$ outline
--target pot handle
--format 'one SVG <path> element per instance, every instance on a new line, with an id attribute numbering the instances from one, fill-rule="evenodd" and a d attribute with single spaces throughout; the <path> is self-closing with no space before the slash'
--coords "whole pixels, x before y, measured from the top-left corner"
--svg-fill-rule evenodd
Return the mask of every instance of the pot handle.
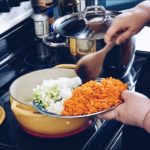
<path id="1" fill-rule="evenodd" d="M 0 126 L 2 124 L 4 120 L 6 115 L 5 112 L 5 111 L 1 104 L 0 105 Z"/>
<path id="2" fill-rule="evenodd" d="M 52 40 L 59 39 L 60 37 L 60 35 L 55 33 L 56 32 L 51 32 L 49 36 L 45 38 L 42 39 L 44 44 L 48 46 L 56 48 L 54 47 L 68 47 L 69 44 L 66 42 L 60 42 L 62 43 L 58 42 L 52 42 Z"/>
<path id="3" fill-rule="evenodd" d="M 57 65 L 53 68 L 61 68 L 74 69 L 76 68 L 76 65 L 74 64 L 61 64 Z"/>
<path id="4" fill-rule="evenodd" d="M 43 43 L 48 46 L 51 47 L 57 48 L 58 47 L 68 47 L 68 44 L 66 42 L 58 43 L 51 42 L 46 39 L 48 38 L 43 38 Z"/>
<path id="5" fill-rule="evenodd" d="M 83 12 L 81 15 L 81 16 L 84 20 L 86 24 L 93 23 L 94 22 L 95 23 L 103 23 L 105 20 L 107 16 L 105 8 L 102 6 L 88 6 Z M 86 16 L 89 14 L 94 14 L 92 13 L 97 14 L 102 14 L 103 19 L 102 17 L 101 21 L 97 20 L 98 21 L 95 20 L 92 22 L 87 20 Z"/>
<path id="6" fill-rule="evenodd" d="M 13 100 L 11 104 L 11 109 L 14 113 L 16 116 L 20 116 L 35 117 L 44 117 L 44 115 L 42 115 L 35 110 L 36 111 L 30 110 L 32 111 L 26 110 L 23 108 L 21 108 L 21 104 L 17 102 L 14 100 Z"/>

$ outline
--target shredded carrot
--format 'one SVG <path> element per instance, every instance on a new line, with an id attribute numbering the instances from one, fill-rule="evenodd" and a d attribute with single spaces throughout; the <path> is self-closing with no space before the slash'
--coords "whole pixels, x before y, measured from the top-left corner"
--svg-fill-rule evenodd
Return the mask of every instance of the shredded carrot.
<path id="1" fill-rule="evenodd" d="M 121 103 L 122 103 L 121 94 L 121 92 L 127 89 L 127 84 L 126 84 L 119 80 L 111 77 L 107 78 L 103 78 L 101 82 L 93 81 L 92 80 L 74 89 L 73 92 L 72 97 L 68 99 L 64 102 L 64 110 L 62 111 L 62 115 L 82 115 L 89 114 L 101 111 L 107 109 L 112 108 L 110 107 L 116 106 Z"/>

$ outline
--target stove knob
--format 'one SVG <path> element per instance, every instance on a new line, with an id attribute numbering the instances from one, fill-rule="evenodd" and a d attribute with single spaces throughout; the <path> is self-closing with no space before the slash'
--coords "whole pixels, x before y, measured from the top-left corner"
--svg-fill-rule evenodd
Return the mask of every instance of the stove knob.
<path id="1" fill-rule="evenodd" d="M 8 0 L 0 0 L 0 13 L 9 12 L 10 11 L 10 7 L 7 1 Z"/>
<path id="2" fill-rule="evenodd" d="M 10 6 L 11 7 L 15 7 L 20 6 L 20 1 L 18 0 L 8 0 L 8 2 Z"/>

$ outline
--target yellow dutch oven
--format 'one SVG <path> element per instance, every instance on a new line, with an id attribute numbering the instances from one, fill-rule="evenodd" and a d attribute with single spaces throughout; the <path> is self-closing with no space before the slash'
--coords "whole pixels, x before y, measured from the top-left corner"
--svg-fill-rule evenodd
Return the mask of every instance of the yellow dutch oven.
<path id="1" fill-rule="evenodd" d="M 5 112 L 2 106 L 0 106 L 0 126 L 2 124 L 5 118 Z"/>
<path id="2" fill-rule="evenodd" d="M 65 136 L 77 133 L 83 130 L 89 126 L 91 122 L 91 118 L 87 117 L 81 118 L 63 118 L 51 117 L 43 115 L 36 111 L 32 105 L 32 89 L 36 87 L 36 85 L 38 85 L 42 84 L 43 80 L 47 79 L 55 79 L 59 77 L 69 77 L 69 78 L 77 76 L 74 70 L 75 69 L 68 69 L 75 67 L 72 65 L 59 65 L 58 68 L 44 69 L 42 70 L 32 72 L 24 75 L 20 77 L 13 82 L 10 87 L 10 92 L 11 108 L 17 120 L 20 124 L 23 129 L 28 132 L 34 135 L 36 135 L 44 137 L 58 137 Z M 59 68 L 60 67 L 68 67 L 66 68 Z"/>

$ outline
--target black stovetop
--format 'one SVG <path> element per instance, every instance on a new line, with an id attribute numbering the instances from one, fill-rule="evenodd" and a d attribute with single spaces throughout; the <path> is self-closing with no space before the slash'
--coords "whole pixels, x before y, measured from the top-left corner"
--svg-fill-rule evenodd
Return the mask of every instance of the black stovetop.
<path id="1" fill-rule="evenodd" d="M 34 30 L 32 27 L 33 23 L 32 20 L 27 20 L 20 25 L 0 37 L 0 79 L 1 77 L 0 84 L 0 102 L 5 110 L 6 114 L 6 118 L 4 122 L 0 127 L 0 150 L 6 149 L 13 150 L 13 149 L 18 150 L 28 150 L 33 149 L 42 150 L 46 150 L 50 149 L 55 150 L 63 149 L 67 150 L 72 149 L 77 150 L 81 149 L 93 134 L 96 130 L 94 123 L 90 124 L 85 130 L 80 133 L 71 135 L 73 136 L 57 138 L 48 138 L 50 139 L 36 137 L 25 132 L 18 123 L 15 118 L 12 112 L 10 107 L 9 96 L 9 87 L 12 82 L 18 77 L 26 73 L 36 70 L 53 67 L 58 64 L 67 63 L 75 63 L 75 60 L 71 56 L 68 48 L 59 48 L 55 49 L 44 46 L 41 42 L 36 40 L 33 32 Z"/>
<path id="2" fill-rule="evenodd" d="M 103 149 L 108 146 L 110 142 L 116 134 L 122 125 L 122 124 L 116 121 L 105 121 L 100 128 L 97 129 L 93 123 L 86 129 L 80 133 L 71 136 L 59 138 L 50 138 L 48 139 L 36 137 L 25 132 L 20 126 L 16 120 L 10 108 L 9 95 L 9 87 L 12 82 L 18 77 L 24 74 L 35 70 L 54 67 L 55 65 L 64 63 L 66 64 L 75 63 L 74 57 L 73 59 L 68 48 L 49 48 L 44 45 L 41 51 L 41 43 L 35 39 L 34 33 L 30 32 L 30 36 L 27 31 L 31 31 L 32 21 L 30 25 L 25 25 L 24 32 L 20 31 L 20 25 L 18 31 L 18 32 L 10 35 L 6 33 L 7 36 L 0 37 L 0 54 L 4 57 L 0 57 L 0 101 L 3 105 L 6 112 L 6 118 L 4 122 L 0 127 L 0 150 L 28 150 L 32 149 L 41 150 L 81 150 L 84 146 L 84 149 L 92 149 L 92 147 L 96 150 L 96 148 Z M 139 69 L 146 58 L 149 54 L 145 54 L 137 52 L 135 56 L 135 60 L 133 65 L 128 75 L 122 78 L 123 81 L 130 84 L 130 86 L 134 86 L 134 83 L 136 83 L 137 75 Z M 23 37 L 19 39 L 18 37 Z M 94 143 L 93 140 L 93 136 L 94 138 Z M 40 43 L 40 50 L 39 48 Z"/>

